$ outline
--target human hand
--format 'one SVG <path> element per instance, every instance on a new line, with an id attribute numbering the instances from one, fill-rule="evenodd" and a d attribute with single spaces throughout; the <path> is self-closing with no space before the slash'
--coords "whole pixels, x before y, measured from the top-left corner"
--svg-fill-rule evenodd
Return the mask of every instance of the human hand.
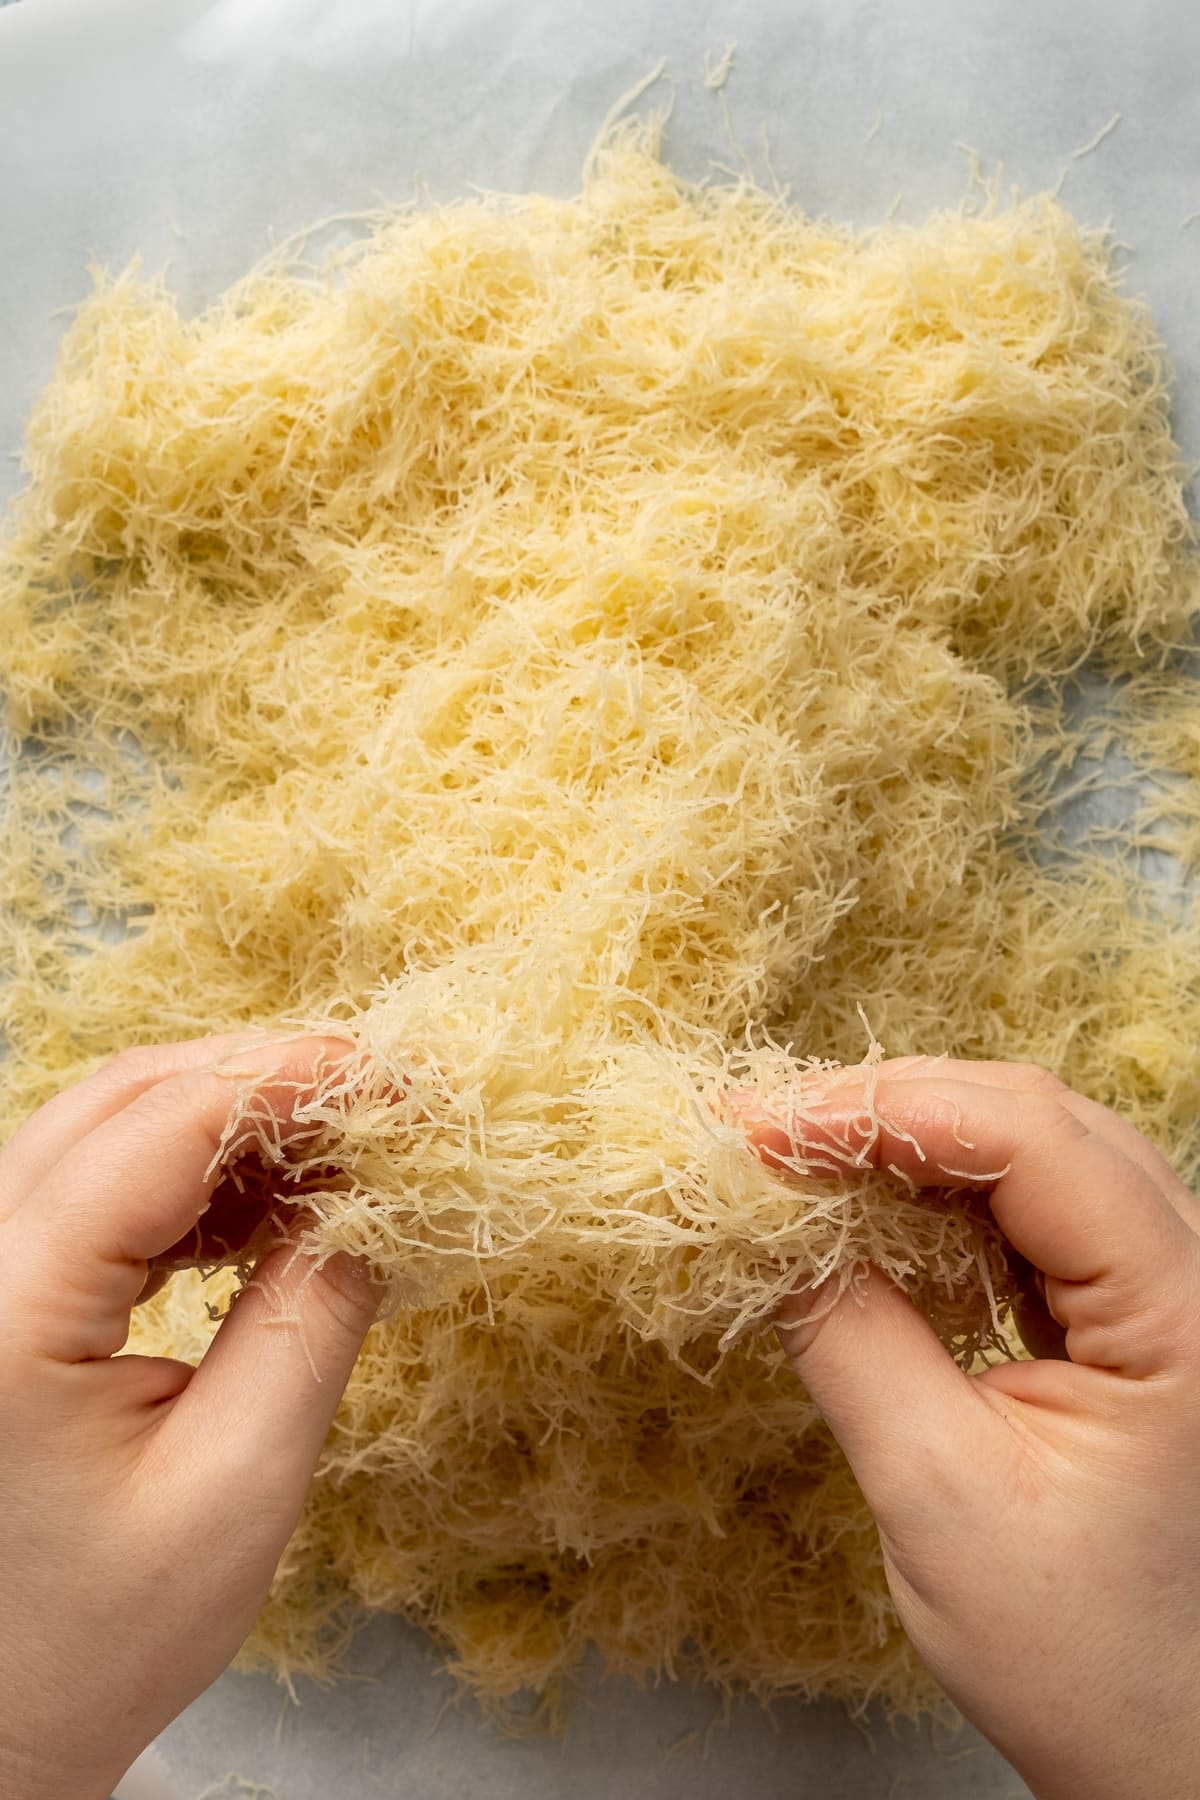
<path id="1" fill-rule="evenodd" d="M 219 1674 L 245 1638 L 299 1512 L 328 1426 L 376 1307 L 376 1291 L 351 1259 L 336 1258 L 319 1268 L 288 1244 L 269 1250 L 197 1368 L 165 1359 L 119 1355 L 151 1266 L 185 1253 L 215 1193 L 201 1235 L 220 1226 L 222 1170 L 208 1172 L 237 1101 L 251 1092 L 256 1112 L 277 1119 L 283 1140 L 319 1064 L 345 1058 L 349 1047 L 337 1039 L 268 1040 L 259 1036 L 129 1051 L 34 1114 L 0 1154 L 0 1562 L 5 1577 L 0 1622 L 0 1793 L 10 1800 L 97 1800 L 107 1795 L 146 1743 Z"/>
<path id="2" fill-rule="evenodd" d="M 742 1115 L 753 1142 L 772 1161 L 833 1145 L 930 1189 L 968 1185 L 944 1169 L 980 1172 L 969 1185 L 990 1189 L 994 1217 L 1019 1252 L 1044 1274 L 1048 1308 L 1065 1328 L 1068 1359 L 1005 1363 L 971 1376 L 961 1372 L 904 1295 L 878 1272 L 827 1308 L 818 1290 L 794 1294 L 778 1318 L 784 1347 L 842 1446 L 878 1522 L 891 1593 L 915 1648 L 958 1706 L 1005 1754 L 1042 1800 L 1186 1800 L 1200 1789 L 1200 1209 L 1168 1164 L 1130 1124 L 1032 1066 L 909 1059 L 825 1077 L 819 1095 L 805 1091 L 802 1137 L 771 1123 L 769 1103 Z M 868 1079 L 874 1082 L 876 1126 L 863 1115 Z"/>

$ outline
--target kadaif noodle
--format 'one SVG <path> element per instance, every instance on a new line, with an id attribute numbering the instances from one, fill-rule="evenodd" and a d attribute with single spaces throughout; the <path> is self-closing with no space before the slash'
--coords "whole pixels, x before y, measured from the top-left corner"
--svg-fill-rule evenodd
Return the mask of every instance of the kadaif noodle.
<path id="1" fill-rule="evenodd" d="M 1015 1280 L 978 1194 L 927 1201 L 869 1170 L 791 1177 L 748 1152 L 729 1091 L 777 1088 L 804 1058 L 858 1061 L 873 1030 L 890 1051 L 1035 1059 L 1133 1119 L 1189 1174 L 1196 1166 L 1200 1027 L 1195 927 L 1177 892 L 1155 899 L 1137 853 L 1149 841 L 1197 842 L 1195 741 L 1181 659 L 1196 608 L 1195 560 L 1160 351 L 1147 311 L 1124 296 L 1106 243 L 1046 197 L 854 234 L 743 185 L 694 188 L 674 177 L 647 128 L 609 135 L 574 202 L 528 196 L 378 216 L 324 263 L 283 251 L 192 319 L 138 271 L 97 276 L 34 412 L 0 570 L 0 652 L 13 770 L 7 800 L 3 937 L 6 1125 L 124 1044 L 260 1025 L 335 1026 L 366 1054 L 355 1075 L 330 1068 L 309 1110 L 318 1132 L 291 1168 L 313 1213 L 312 1244 L 367 1255 L 390 1284 L 390 1315 L 371 1332 L 247 1655 L 284 1673 L 325 1669 L 357 1602 L 423 1622 L 466 1682 L 489 1697 L 554 1688 L 593 1644 L 614 1670 L 691 1674 L 726 1688 L 927 1705 L 932 1689 L 897 1625 L 869 1512 L 768 1328 L 772 1307 L 795 1280 L 880 1265 L 908 1289 L 964 1363 L 1003 1339 Z M 1114 685 L 1108 727 L 1134 766 L 1178 758 L 1178 769 L 1116 849 L 1071 851 L 1048 836 L 1050 779 L 1078 755 L 1069 683 L 1085 663 Z M 178 1277 L 139 1317 L 136 1348 L 198 1358 L 231 1275 Z"/>

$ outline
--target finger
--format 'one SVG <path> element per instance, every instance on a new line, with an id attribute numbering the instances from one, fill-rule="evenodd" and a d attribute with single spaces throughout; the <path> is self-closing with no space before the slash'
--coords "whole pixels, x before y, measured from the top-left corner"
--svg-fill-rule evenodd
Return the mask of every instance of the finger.
<path id="1" fill-rule="evenodd" d="M 1032 1358 L 1044 1360 L 1068 1360 L 1066 1346 L 1066 1327 L 1053 1313 L 1047 1299 L 1046 1277 L 1015 1250 L 1009 1254 L 1016 1283 L 1016 1292 L 1012 1303 L 1013 1320 L 1022 1342 Z"/>
<path id="2" fill-rule="evenodd" d="M 1039 1092 L 1056 1098 L 1100 1136 L 1105 1137 L 1160 1185 L 1166 1199 L 1194 1225 L 1196 1220 L 1196 1201 L 1166 1157 L 1128 1121 L 1102 1104 L 1076 1092 L 1048 1070 L 1032 1063 L 1010 1063 L 984 1060 L 909 1058 L 883 1064 L 890 1080 L 935 1078 L 939 1073 L 983 1086 L 1000 1086 L 1019 1091 Z"/>
<path id="3" fill-rule="evenodd" d="M 157 1296 L 170 1278 L 171 1270 L 164 1268 L 152 1268 L 148 1274 L 145 1281 L 136 1298 L 134 1305 L 139 1306 L 148 1302 Z"/>
<path id="4" fill-rule="evenodd" d="M 832 1306 L 820 1300 L 821 1291 L 796 1293 L 783 1303 L 776 1322 L 784 1349 L 844 1451 L 873 1511 L 893 1515 L 899 1486 L 908 1468 L 927 1470 L 928 1460 L 941 1444 L 961 1444 L 983 1410 L 971 1380 L 954 1363 L 934 1333 L 903 1293 L 876 1269 L 870 1269 L 864 1283 L 845 1292 Z"/>
<path id="5" fill-rule="evenodd" d="M 973 1186 L 990 1190 L 994 1216 L 1017 1250 L 1045 1274 L 1051 1307 L 1067 1325 L 1070 1357 L 1141 1375 L 1176 1355 L 1189 1331 L 1188 1283 L 1197 1279 L 1197 1241 L 1149 1174 L 1054 1095 L 959 1080 L 940 1067 L 931 1076 L 889 1080 L 886 1063 L 851 1083 L 838 1082 L 820 1097 L 808 1085 L 801 1100 L 784 1100 L 785 1123 L 750 1125 L 752 1139 L 779 1164 L 812 1171 L 807 1157 L 890 1169 L 921 1188 Z"/>
<path id="6" fill-rule="evenodd" d="M 24 1122 L 0 1153 L 0 1220 L 7 1217 L 67 1151 L 157 1082 L 185 1070 L 212 1066 L 224 1056 L 251 1047 L 294 1040 L 257 1030 L 173 1043 L 132 1047 L 121 1052 L 93 1073 L 55 1096 Z"/>
<path id="7" fill-rule="evenodd" d="M 257 1253 L 267 1249 L 273 1227 L 271 1222 L 282 1200 L 290 1204 L 300 1204 L 304 1190 L 302 1184 L 289 1182 L 282 1187 L 278 1165 L 243 1157 L 224 1171 L 209 1197 L 208 1207 L 185 1237 L 150 1259 L 151 1274 L 191 1267 L 212 1268 L 223 1265 L 241 1265 L 254 1260 Z M 280 1236 L 276 1228 L 273 1242 Z"/>
<path id="8" fill-rule="evenodd" d="M 223 1479 L 236 1480 L 245 1502 L 276 1506 L 289 1492 L 298 1510 L 339 1400 L 376 1312 L 381 1292 L 362 1263 L 340 1252 L 322 1265 L 291 1242 L 270 1252 L 230 1309 L 171 1421 L 171 1429 L 211 1440 L 213 1465 Z"/>
<path id="9" fill-rule="evenodd" d="M 249 1106 L 257 1120 L 284 1136 L 322 1069 L 346 1060 L 351 1047 L 337 1039 L 311 1038 L 247 1050 L 222 1069 L 185 1069 L 154 1084 L 65 1153 L 15 1217 L 5 1223 L 0 1310 L 14 1337 L 35 1351 L 68 1360 L 110 1356 L 124 1344 L 131 1309 L 145 1283 L 151 1261 L 193 1231 L 223 1173 L 215 1164 L 232 1116 Z"/>

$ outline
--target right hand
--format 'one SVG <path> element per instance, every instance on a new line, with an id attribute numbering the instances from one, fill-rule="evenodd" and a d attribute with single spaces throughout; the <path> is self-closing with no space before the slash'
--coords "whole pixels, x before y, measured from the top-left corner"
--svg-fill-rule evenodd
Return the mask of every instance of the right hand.
<path id="1" fill-rule="evenodd" d="M 758 1151 L 772 1158 L 835 1141 L 931 1190 L 965 1185 L 945 1170 L 978 1171 L 998 1222 L 1019 1252 L 1044 1274 L 1048 1307 L 1066 1330 L 1067 1361 L 1013 1362 L 963 1374 L 905 1296 L 877 1271 L 826 1310 L 818 1292 L 797 1292 L 780 1312 L 779 1333 L 795 1367 L 841 1443 L 878 1522 L 891 1592 L 915 1648 L 958 1706 L 1001 1749 L 1042 1800 L 1196 1800 L 1200 1781 L 1200 1219 L 1193 1197 L 1156 1150 L 1126 1122 L 1035 1067 L 906 1059 L 874 1071 L 878 1131 L 863 1122 L 866 1072 L 847 1069 L 827 1077 L 817 1102 L 805 1077 L 803 1137 L 790 1139 L 765 1102 L 742 1118 Z"/>

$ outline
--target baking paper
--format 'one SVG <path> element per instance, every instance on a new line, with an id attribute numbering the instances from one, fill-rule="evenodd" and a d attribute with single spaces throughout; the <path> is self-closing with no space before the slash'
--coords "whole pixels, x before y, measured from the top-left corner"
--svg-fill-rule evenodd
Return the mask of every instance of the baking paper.
<path id="1" fill-rule="evenodd" d="M 1192 0 L 910 0 L 656 0 L 125 0 L 21 0 L 0 14 L 0 452 L 17 451 L 30 401 L 50 373 L 63 312 L 88 290 L 88 262 L 164 268 L 188 308 L 200 307 L 278 238 L 319 217 L 416 197 L 450 198 L 472 187 L 575 191 L 587 149 L 612 102 L 665 58 L 664 75 L 638 104 L 671 107 L 668 154 L 691 177 L 730 165 L 785 184 L 798 204 L 863 226 L 891 215 L 913 222 L 965 196 L 973 154 L 1025 191 L 1057 185 L 1080 218 L 1110 224 L 1127 249 L 1129 287 L 1149 298 L 1177 371 L 1177 428 L 1187 455 L 1200 456 L 1200 355 L 1191 324 L 1200 269 L 1200 15 Z M 566 1745 L 499 1741 L 469 1708 L 442 1713 L 450 1688 L 417 1632 L 384 1619 L 369 1627 L 356 1651 L 359 1681 L 321 1694 L 302 1684 L 299 1708 L 268 1681 L 227 1675 L 166 1734 L 159 1748 L 183 1796 L 241 1793 L 235 1777 L 256 1778 L 290 1800 L 419 1795 L 425 1800 L 635 1796 L 711 1800 L 718 1796 L 1015 1800 L 1026 1790 L 971 1734 L 949 1745 L 922 1731 L 869 1742 L 832 1707 L 781 1706 L 773 1725 L 749 1705 L 717 1728 L 711 1695 L 590 1679 Z M 735 45 L 728 82 L 714 90 L 704 78 Z M 16 461 L 0 462 L 0 497 L 18 485 Z"/>

